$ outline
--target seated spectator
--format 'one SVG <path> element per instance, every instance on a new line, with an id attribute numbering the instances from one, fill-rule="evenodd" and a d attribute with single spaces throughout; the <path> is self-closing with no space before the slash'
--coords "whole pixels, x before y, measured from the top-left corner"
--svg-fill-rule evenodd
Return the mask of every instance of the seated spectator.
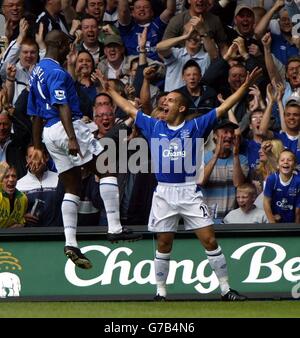
<path id="1" fill-rule="evenodd" d="M 145 26 L 148 26 L 146 49 L 147 56 L 154 60 L 159 60 L 159 57 L 156 51 L 156 46 L 159 41 L 161 41 L 164 31 L 169 21 L 174 14 L 176 9 L 176 4 L 174 0 L 167 0 L 166 9 L 157 18 L 153 18 L 153 11 L 151 1 L 147 0 L 136 0 L 133 5 L 133 10 L 130 12 L 128 0 L 119 0 L 118 10 L 119 22 L 119 30 L 127 50 L 128 55 L 139 55 L 138 44 L 138 37 L 143 31 Z"/>
<path id="2" fill-rule="evenodd" d="M 235 209 L 231 211 L 224 217 L 223 222 L 227 224 L 236 223 L 269 223 L 266 216 L 264 210 L 260 209 L 255 206 L 254 202 L 257 196 L 256 187 L 251 183 L 245 183 L 238 186 L 237 189 L 236 198 L 239 208 Z"/>
<path id="3" fill-rule="evenodd" d="M 280 155 L 278 161 L 278 172 L 273 173 L 267 178 L 265 187 L 263 205 L 264 203 L 264 209 L 270 223 L 289 223 L 294 222 L 299 224 L 300 220 L 300 176 L 294 173 L 294 170 L 296 166 L 296 158 L 294 153 L 289 150 L 283 150 Z"/>
<path id="4" fill-rule="evenodd" d="M 51 226 L 55 227 L 62 226 L 61 205 L 64 193 L 63 188 L 60 184 L 58 187 L 58 174 L 47 169 L 46 164 L 49 158 L 45 149 L 44 150 L 44 165 L 35 171 L 32 170 L 28 170 L 27 174 L 17 182 L 17 189 L 25 193 L 28 199 L 28 207 L 25 214 L 26 226 L 39 226 L 46 227 Z M 29 164 L 34 149 L 33 145 L 28 145 L 26 160 Z M 39 211 L 35 214 L 33 210 L 36 200 L 42 201 L 43 205 Z"/>
<path id="5" fill-rule="evenodd" d="M 195 60 L 191 59 L 192 60 L 187 61 L 182 70 L 182 78 L 186 85 L 176 89 L 180 92 L 189 100 L 189 109 L 187 114 L 195 114 L 198 116 L 205 114 L 212 110 L 214 107 L 218 106 L 217 94 L 213 88 L 208 86 L 202 85 L 201 80 L 201 70 L 199 65 Z"/>
<path id="6" fill-rule="evenodd" d="M 214 141 L 216 146 L 214 151 L 209 151 L 204 154 L 204 174 L 199 181 L 205 202 L 209 206 L 215 205 L 217 207 L 218 213 L 216 222 L 219 222 L 227 213 L 235 208 L 236 187 L 245 182 L 249 169 L 247 159 L 245 156 L 239 154 L 239 138 L 234 135 L 234 130 L 238 128 L 238 125 L 226 119 L 218 120 L 218 124 L 214 127 Z"/>
<path id="7" fill-rule="evenodd" d="M 2 162 L 0 162 L 2 175 L 0 179 L 0 228 L 17 228 L 24 227 L 25 221 L 24 215 L 27 209 L 27 198 L 25 194 L 16 189 L 17 179 L 17 174 L 16 169 L 12 166 L 6 165 Z"/>
<path id="8" fill-rule="evenodd" d="M 167 91 L 171 91 L 184 85 L 183 81 L 178 74 L 180 74 L 185 63 L 191 59 L 195 60 L 199 65 L 201 69 L 201 73 L 204 74 L 210 63 L 214 59 L 219 55 L 215 44 L 211 38 L 207 35 L 201 35 L 200 31 L 196 30 L 196 22 L 201 20 L 198 18 L 194 18 L 189 21 L 194 23 L 189 25 L 189 30 L 184 32 L 182 36 L 163 40 L 157 44 L 157 51 L 163 59 L 166 66 L 166 78 L 164 90 Z M 185 46 L 182 48 L 178 48 L 174 47 L 181 41 L 185 41 Z"/>

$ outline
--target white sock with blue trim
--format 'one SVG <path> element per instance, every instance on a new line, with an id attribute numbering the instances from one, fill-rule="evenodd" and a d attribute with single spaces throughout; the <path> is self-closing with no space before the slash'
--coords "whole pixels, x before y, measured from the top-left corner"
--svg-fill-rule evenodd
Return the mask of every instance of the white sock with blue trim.
<path id="1" fill-rule="evenodd" d="M 75 194 L 65 193 L 61 208 L 64 228 L 65 238 L 65 245 L 68 246 L 78 247 L 78 246 L 76 238 L 77 224 L 78 216 L 78 208 L 80 199 L 79 196 L 73 195 Z"/>
<path id="2" fill-rule="evenodd" d="M 166 283 L 169 271 L 169 267 L 170 261 L 171 252 L 169 253 L 161 253 L 156 250 L 156 253 L 154 261 L 155 272 L 155 276 L 156 280 L 157 290 L 156 294 L 161 296 L 166 297 L 167 293 L 166 288 Z"/>
<path id="3" fill-rule="evenodd" d="M 117 179 L 116 177 L 105 177 L 100 179 L 99 187 L 100 195 L 104 203 L 105 208 L 107 217 L 108 227 L 108 233 L 122 233 L 122 226 L 120 220 L 120 212 L 119 189 Z"/>
<path id="4" fill-rule="evenodd" d="M 205 250 L 208 259 L 211 267 L 215 273 L 219 281 L 222 296 L 223 295 L 224 295 L 229 291 L 228 274 L 226 261 L 220 245 L 216 250 L 210 251 Z"/>

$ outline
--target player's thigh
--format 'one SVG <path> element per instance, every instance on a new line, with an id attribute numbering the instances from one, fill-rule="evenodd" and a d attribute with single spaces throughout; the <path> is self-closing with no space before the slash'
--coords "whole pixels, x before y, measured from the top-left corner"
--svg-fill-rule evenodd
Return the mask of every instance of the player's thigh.
<path id="1" fill-rule="evenodd" d="M 186 189 L 186 193 L 182 198 L 180 205 L 180 214 L 184 221 L 184 225 L 186 230 L 191 230 L 195 231 L 195 230 L 200 228 L 204 228 L 214 223 L 211 217 L 207 206 L 203 201 L 201 192 L 198 192 L 194 189 Z"/>
<path id="2" fill-rule="evenodd" d="M 60 178 L 62 182 L 64 187 L 65 193 L 70 193 L 79 196 L 81 191 L 81 168 L 79 167 L 74 167 L 70 169 L 59 174 L 59 178 Z"/>
<path id="3" fill-rule="evenodd" d="M 149 231 L 158 233 L 165 232 L 176 232 L 177 230 L 180 217 L 177 209 L 169 203 L 168 196 L 165 195 L 163 189 L 158 189 L 153 193 L 152 204 L 151 209 L 149 217 L 148 228 Z"/>

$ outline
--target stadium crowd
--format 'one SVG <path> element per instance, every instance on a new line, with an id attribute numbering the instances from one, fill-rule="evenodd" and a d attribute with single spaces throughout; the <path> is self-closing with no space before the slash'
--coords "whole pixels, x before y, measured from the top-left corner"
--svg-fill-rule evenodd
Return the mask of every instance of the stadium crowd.
<path id="1" fill-rule="evenodd" d="M 45 148 L 43 152 L 45 165 L 37 170 L 28 167 L 33 151 L 33 130 L 32 117 L 28 114 L 31 73 L 37 63 L 46 56 L 45 38 L 50 31 L 59 30 L 67 35 L 71 48 L 63 66 L 73 78 L 84 121 L 100 142 L 108 138 L 120 143 L 127 143 L 134 139 L 142 141 L 143 137 L 135 123 L 114 101 L 100 81 L 101 76 L 107 78 L 110 86 L 123 97 L 130 100 L 146 114 L 163 121 L 168 113 L 165 99 L 168 93 L 177 90 L 188 100 L 189 108 L 184 118 L 188 121 L 207 114 L 239 89 L 256 67 L 262 68 L 261 75 L 236 104 L 215 124 L 211 133 L 204 136 L 204 160 L 198 185 L 215 223 L 300 223 L 300 101 L 300 28 L 297 20 L 293 20 L 300 12 L 300 3 L 295 0 L 103 0 L 3 0 L 1 4 L 3 23 L 0 45 L 0 228 L 40 226 L 62 226 L 61 206 L 64 194 L 64 189 L 53 160 Z M 148 224 L 153 194 L 157 184 L 155 176 L 151 171 L 150 156 L 144 165 L 148 170 L 137 172 L 119 170 L 128 164 L 118 163 L 116 172 L 105 176 L 106 185 L 118 185 L 117 191 L 111 192 L 119 199 L 120 219 L 123 226 Z M 108 225 L 107 202 L 99 196 L 99 178 L 86 168 L 81 171 L 82 181 L 78 213 L 78 226 Z M 130 157 L 135 151 L 126 147 L 127 156 L 117 157 L 122 160 Z M 121 130 L 125 136 L 121 141 L 117 135 Z"/>

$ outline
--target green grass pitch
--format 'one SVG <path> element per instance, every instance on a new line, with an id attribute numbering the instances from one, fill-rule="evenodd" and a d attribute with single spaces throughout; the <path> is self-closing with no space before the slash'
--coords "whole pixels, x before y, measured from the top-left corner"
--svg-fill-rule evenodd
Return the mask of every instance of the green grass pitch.
<path id="1" fill-rule="evenodd" d="M 229 303 L 210 301 L 185 301 L 172 301 L 160 303 L 150 302 L 47 302 L 9 302 L 0 300 L 0 318 L 300 318 L 300 300 L 282 301 L 249 301 L 237 303 Z"/>

